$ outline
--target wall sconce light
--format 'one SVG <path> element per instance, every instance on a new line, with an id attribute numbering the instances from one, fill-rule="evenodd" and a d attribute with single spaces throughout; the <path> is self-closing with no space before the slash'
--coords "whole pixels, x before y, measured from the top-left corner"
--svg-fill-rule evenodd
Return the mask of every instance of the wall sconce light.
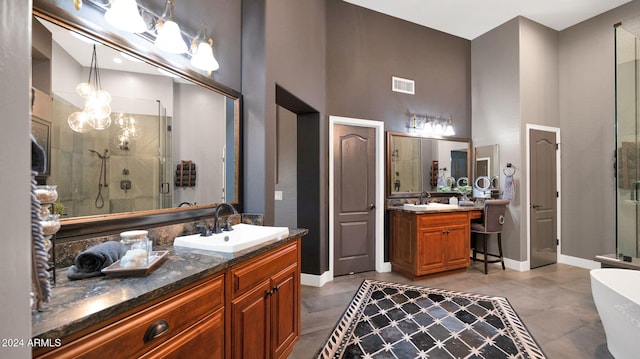
<path id="1" fill-rule="evenodd" d="M 93 129 L 99 130 L 103 130 L 109 127 L 111 123 L 110 115 L 111 111 L 110 105 L 111 101 L 111 95 L 102 88 L 98 68 L 97 60 L 96 45 L 93 45 L 93 50 L 88 81 L 78 84 L 76 88 L 77 93 L 83 98 L 85 98 L 85 105 L 83 111 L 72 113 L 68 118 L 68 123 L 71 129 L 76 132 L 83 133 L 90 131 Z"/>
<path id="2" fill-rule="evenodd" d="M 203 22 L 196 36 L 192 41 L 191 46 L 192 53 L 191 64 L 196 68 L 210 73 L 219 69 L 219 64 L 213 54 L 212 45 L 214 41 L 210 38 L 206 41 L 207 27 L 206 22 Z"/>
<path id="3" fill-rule="evenodd" d="M 408 127 L 412 132 L 418 131 L 422 134 L 426 135 L 441 136 L 454 136 L 455 132 L 452 125 L 453 121 L 451 114 L 447 120 L 443 120 L 440 115 L 435 117 L 427 115 L 409 114 L 411 118 Z"/>
<path id="4" fill-rule="evenodd" d="M 188 49 L 183 37 L 179 26 L 173 19 L 174 0 L 167 0 L 164 13 L 156 22 L 156 26 L 157 36 L 154 43 L 158 48 L 169 53 L 180 54 L 186 53 Z"/>
<path id="5" fill-rule="evenodd" d="M 111 0 L 111 7 L 104 13 L 105 20 L 111 25 L 121 30 L 133 33 L 141 33 L 147 31 L 147 26 L 139 12 L 136 0 Z"/>

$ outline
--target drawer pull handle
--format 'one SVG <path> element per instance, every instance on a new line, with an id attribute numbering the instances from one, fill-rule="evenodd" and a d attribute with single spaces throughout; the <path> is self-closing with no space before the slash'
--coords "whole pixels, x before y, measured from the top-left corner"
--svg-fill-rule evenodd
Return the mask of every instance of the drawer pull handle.
<path id="1" fill-rule="evenodd" d="M 145 333 L 144 338 L 145 343 L 150 341 L 168 332 L 169 328 L 169 323 L 164 320 L 158 320 L 149 327 Z"/>

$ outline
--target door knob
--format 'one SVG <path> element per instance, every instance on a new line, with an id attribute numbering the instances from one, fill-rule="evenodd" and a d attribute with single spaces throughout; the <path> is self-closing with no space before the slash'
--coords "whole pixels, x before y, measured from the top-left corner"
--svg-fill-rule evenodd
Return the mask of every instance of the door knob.
<path id="1" fill-rule="evenodd" d="M 369 205 L 368 210 L 372 210 L 376 208 L 375 206 L 376 205 L 372 203 L 372 204 Z"/>
<path id="2" fill-rule="evenodd" d="M 535 205 L 531 205 L 531 208 L 536 209 L 543 207 L 541 205 L 537 205 L 533 204 Z"/>

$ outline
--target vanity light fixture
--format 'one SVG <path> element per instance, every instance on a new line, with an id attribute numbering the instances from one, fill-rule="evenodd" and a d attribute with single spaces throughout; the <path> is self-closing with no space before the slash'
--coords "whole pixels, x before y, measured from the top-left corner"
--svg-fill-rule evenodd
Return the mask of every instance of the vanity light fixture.
<path id="1" fill-rule="evenodd" d="M 220 66 L 213 54 L 213 42 L 211 38 L 207 39 L 207 27 L 204 21 L 196 36 L 192 38 L 191 33 L 181 31 L 181 27 L 174 19 L 174 12 L 175 0 L 166 0 L 164 12 L 160 15 L 146 6 L 144 0 L 141 5 L 137 0 L 87 0 L 93 7 L 103 12 L 105 21 L 114 27 L 120 30 L 138 34 L 143 38 L 151 42 L 159 49 L 168 53 L 189 56 L 191 65 L 198 70 L 206 71 L 209 76 L 212 72 L 218 70 Z M 73 0 L 78 12 L 82 6 L 83 0 Z M 192 39 L 190 50 L 186 39 Z"/>
<path id="2" fill-rule="evenodd" d="M 159 17 L 156 23 L 157 36 L 154 43 L 157 48 L 170 53 L 179 54 L 186 53 L 188 49 L 186 43 L 183 38 L 179 25 L 173 20 L 173 16 L 174 0 L 167 0 L 164 13 L 161 17 Z"/>
<path id="3" fill-rule="evenodd" d="M 104 14 L 105 20 L 111 25 L 121 30 L 133 33 L 141 33 L 147 31 L 147 25 L 140 14 L 136 0 L 110 0 L 111 6 Z"/>
<path id="4" fill-rule="evenodd" d="M 421 134 L 426 135 L 440 136 L 445 137 L 454 136 L 455 132 L 452 125 L 453 121 L 452 117 L 450 114 L 447 120 L 443 120 L 440 116 L 419 115 L 410 113 L 411 119 L 408 126 L 411 132 L 420 131 Z"/>
<path id="5" fill-rule="evenodd" d="M 98 68 L 97 59 L 96 45 L 93 45 L 93 50 L 88 81 L 78 84 L 76 88 L 78 95 L 85 99 L 85 105 L 83 111 L 72 113 L 68 118 L 68 123 L 71 129 L 76 132 L 83 133 L 87 132 L 93 129 L 100 130 L 108 128 L 111 123 L 111 110 L 110 106 L 111 100 L 111 96 L 106 90 L 102 89 Z"/>
<path id="6" fill-rule="evenodd" d="M 195 68 L 208 72 L 208 74 L 219 69 L 219 62 L 214 58 L 212 46 L 214 41 L 210 38 L 206 41 L 207 28 L 207 24 L 203 22 L 196 36 L 192 41 L 191 45 L 192 57 L 190 61 Z"/>

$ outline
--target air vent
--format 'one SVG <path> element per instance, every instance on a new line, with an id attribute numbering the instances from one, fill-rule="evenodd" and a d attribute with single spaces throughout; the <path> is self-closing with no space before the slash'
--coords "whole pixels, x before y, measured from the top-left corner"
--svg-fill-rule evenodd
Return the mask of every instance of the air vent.
<path id="1" fill-rule="evenodd" d="M 414 95 L 415 93 L 415 81 L 407 79 L 396 77 L 392 77 L 392 91 Z"/>

